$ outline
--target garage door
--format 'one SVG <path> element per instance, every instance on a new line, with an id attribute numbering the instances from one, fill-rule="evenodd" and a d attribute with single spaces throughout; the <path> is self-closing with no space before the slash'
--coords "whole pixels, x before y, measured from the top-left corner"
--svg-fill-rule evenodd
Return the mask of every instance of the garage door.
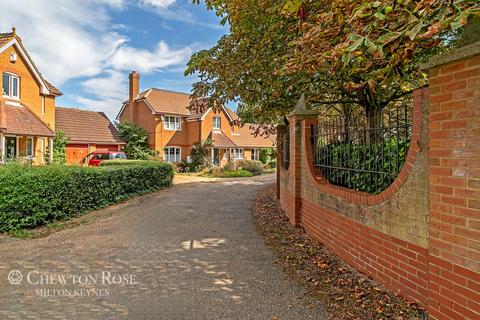
<path id="1" fill-rule="evenodd" d="M 118 151 L 118 145 L 96 145 L 96 152 L 110 152 L 108 151 L 114 152 Z"/>
<path id="2" fill-rule="evenodd" d="M 67 164 L 82 164 L 82 160 L 88 155 L 88 144 L 67 144 L 66 149 L 66 156 Z"/>

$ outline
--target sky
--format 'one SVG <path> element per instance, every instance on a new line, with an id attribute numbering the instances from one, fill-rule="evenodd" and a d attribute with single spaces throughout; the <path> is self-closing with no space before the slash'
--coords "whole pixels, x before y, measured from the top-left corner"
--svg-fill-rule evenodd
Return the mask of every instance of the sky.
<path id="1" fill-rule="evenodd" d="M 141 74 L 140 91 L 153 87 L 177 91 L 190 92 L 192 83 L 196 81 L 196 76 L 184 77 L 186 64 L 193 53 L 199 50 L 212 47 L 222 35 L 228 32 L 227 27 L 221 27 L 215 13 L 207 10 L 203 2 L 199 5 L 192 4 L 191 0 L 3 0 L 0 12 L 0 32 L 10 32 L 13 26 L 17 28 L 17 33 L 44 77 L 62 91 L 64 95 L 56 99 L 56 105 L 105 112 L 113 121 L 122 104 L 128 97 L 128 75 L 133 69 Z"/>

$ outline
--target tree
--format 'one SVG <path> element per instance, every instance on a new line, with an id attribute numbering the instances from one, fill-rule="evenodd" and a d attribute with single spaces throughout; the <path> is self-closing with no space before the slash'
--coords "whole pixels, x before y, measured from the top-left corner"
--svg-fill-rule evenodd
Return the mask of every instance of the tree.
<path id="1" fill-rule="evenodd" d="M 206 0 L 207 7 L 223 17 L 222 23 L 230 23 L 230 33 L 222 38 L 214 48 L 193 54 L 185 74 L 199 73 L 200 80 L 193 87 L 193 97 L 204 97 L 210 107 L 232 101 L 239 101 L 239 114 L 249 122 L 272 123 L 292 109 L 301 93 L 305 93 L 313 107 L 329 106 L 360 105 L 364 110 L 370 127 L 378 126 L 381 120 L 381 111 L 390 104 L 426 84 L 426 76 L 420 69 L 419 65 L 433 55 L 453 45 L 452 37 L 466 24 L 470 16 L 479 14 L 477 0 L 441 1 L 384 0 L 379 1 L 355 0 L 326 0 L 320 1 L 292 0 L 275 2 L 264 0 Z"/>
<path id="2" fill-rule="evenodd" d="M 210 155 L 210 151 L 213 144 L 211 139 L 207 139 L 207 140 L 199 142 L 193 145 L 191 152 L 191 156 L 192 164 L 195 168 L 196 171 L 198 171 L 212 166 Z"/>
<path id="3" fill-rule="evenodd" d="M 117 125 L 121 138 L 127 142 L 127 144 L 124 150 L 127 155 L 128 159 L 136 159 L 145 160 L 155 155 L 155 151 L 150 149 L 148 142 L 148 134 L 144 129 L 131 123 L 125 122 L 117 124 Z"/>

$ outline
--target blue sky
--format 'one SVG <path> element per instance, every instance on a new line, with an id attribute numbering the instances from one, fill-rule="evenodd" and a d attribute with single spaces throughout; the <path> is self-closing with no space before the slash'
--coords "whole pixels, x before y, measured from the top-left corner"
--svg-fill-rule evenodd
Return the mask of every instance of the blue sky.
<path id="1" fill-rule="evenodd" d="M 194 5 L 190 0 L 49 0 L 46 7 L 44 1 L 32 0 L 2 0 L 2 9 L 0 13 L 0 32 L 9 32 L 14 25 L 24 44 L 45 77 L 63 92 L 64 96 L 57 99 L 57 105 L 75 107 L 104 112 L 113 119 L 120 107 L 122 101 L 128 97 L 128 75 L 133 69 L 141 74 L 140 90 L 155 87 L 178 91 L 190 92 L 195 77 L 184 77 L 183 72 L 191 54 L 201 49 L 212 47 L 228 29 L 219 25 L 219 19 L 213 12 L 207 11 L 204 4 Z"/>

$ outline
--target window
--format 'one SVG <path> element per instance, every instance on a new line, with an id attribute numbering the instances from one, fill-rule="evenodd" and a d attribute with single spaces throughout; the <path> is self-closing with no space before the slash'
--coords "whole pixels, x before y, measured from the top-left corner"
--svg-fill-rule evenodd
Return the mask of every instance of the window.
<path id="1" fill-rule="evenodd" d="M 216 130 L 221 130 L 221 118 L 219 117 L 213 117 L 213 129 Z"/>
<path id="2" fill-rule="evenodd" d="M 164 129 L 167 130 L 173 130 L 180 131 L 181 129 L 181 117 L 171 116 L 164 116 Z"/>
<path id="3" fill-rule="evenodd" d="M 19 77 L 9 73 L 3 73 L 2 80 L 2 95 L 8 97 L 18 99 L 19 97 L 19 91 L 20 81 Z"/>
<path id="4" fill-rule="evenodd" d="M 244 151 L 243 149 L 232 149 L 232 156 L 234 160 L 239 160 L 243 159 L 243 155 Z"/>
<path id="5" fill-rule="evenodd" d="M 42 104 L 41 105 L 42 109 L 42 113 L 44 116 L 45 112 L 45 97 L 42 97 L 42 102 L 41 100 Z"/>
<path id="6" fill-rule="evenodd" d="M 166 147 L 164 150 L 164 159 L 166 162 L 173 163 L 177 163 L 181 162 L 181 149 L 178 147 Z"/>
<path id="7" fill-rule="evenodd" d="M 259 149 L 252 149 L 251 160 L 255 161 L 259 161 L 260 151 Z"/>
<path id="8" fill-rule="evenodd" d="M 26 157 L 31 158 L 34 156 L 34 143 L 33 138 L 30 137 L 26 139 Z"/>

